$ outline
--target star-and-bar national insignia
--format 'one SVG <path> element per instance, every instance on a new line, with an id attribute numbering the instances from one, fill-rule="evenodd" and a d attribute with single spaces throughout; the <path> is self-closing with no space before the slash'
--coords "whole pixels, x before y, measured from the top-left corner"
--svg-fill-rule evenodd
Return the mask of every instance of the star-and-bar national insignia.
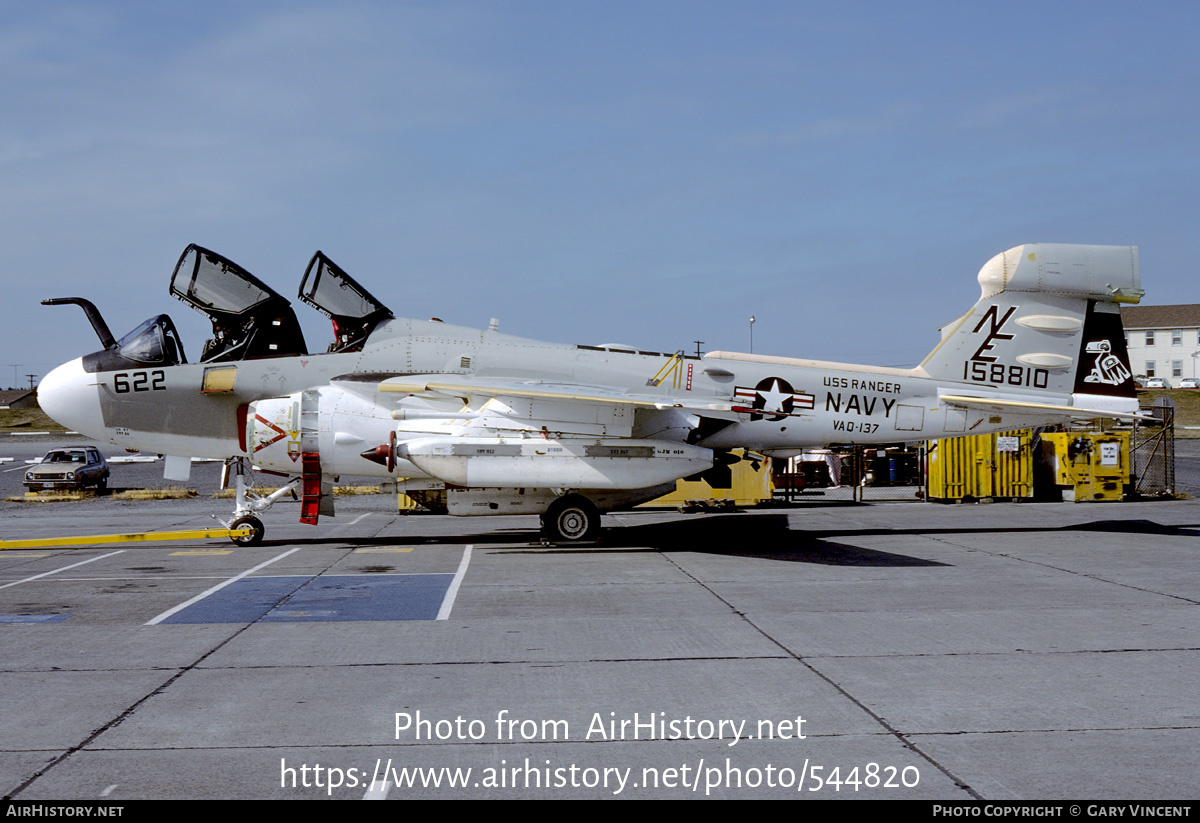
<path id="1" fill-rule="evenodd" d="M 734 411 L 751 413 L 751 422 L 765 417 L 774 422 L 792 416 L 800 416 L 797 411 L 814 409 L 815 399 L 812 394 L 796 391 L 786 380 L 776 377 L 769 377 L 762 380 L 753 388 L 737 387 L 735 391 L 735 398 L 749 402 L 744 406 L 735 406 Z"/>

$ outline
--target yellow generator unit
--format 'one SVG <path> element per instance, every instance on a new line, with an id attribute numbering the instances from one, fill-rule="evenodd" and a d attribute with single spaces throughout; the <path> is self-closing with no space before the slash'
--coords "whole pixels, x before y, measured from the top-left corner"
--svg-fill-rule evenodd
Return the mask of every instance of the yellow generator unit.
<path id="1" fill-rule="evenodd" d="M 646 507 L 667 507 L 705 509 L 752 506 L 772 500 L 774 490 L 769 459 L 755 453 L 736 450 L 729 453 L 717 453 L 714 466 L 698 475 L 676 481 L 675 491 L 642 505 Z"/>
<path id="2" fill-rule="evenodd" d="M 1129 434 L 1125 432 L 1063 432 L 1043 435 L 1043 452 L 1046 460 L 1053 469 L 1056 483 L 1063 490 L 1063 499 L 1078 502 L 1121 501 L 1129 478 Z"/>
<path id="3" fill-rule="evenodd" d="M 1003 499 L 1011 500 L 1032 499 L 1034 495 L 1033 434 L 1028 430 L 1013 432 L 952 438 L 929 442 L 927 456 L 928 495 L 930 500 L 945 502 Z"/>

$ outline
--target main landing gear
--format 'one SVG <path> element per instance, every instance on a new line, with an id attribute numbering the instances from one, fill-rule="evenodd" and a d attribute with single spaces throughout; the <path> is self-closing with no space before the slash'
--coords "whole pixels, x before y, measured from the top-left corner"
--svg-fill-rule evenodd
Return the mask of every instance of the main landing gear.
<path id="1" fill-rule="evenodd" d="M 571 543 L 596 539 L 600 530 L 600 512 L 594 504 L 582 495 L 570 494 L 555 500 L 541 517 L 543 542 Z"/>
<path id="2" fill-rule="evenodd" d="M 242 457 L 227 459 L 225 466 L 226 480 L 230 471 L 234 471 L 236 483 L 235 511 L 229 521 L 221 521 L 230 530 L 251 529 L 251 534 L 235 536 L 230 538 L 236 545 L 247 546 L 259 545 L 265 534 L 265 528 L 261 520 L 255 515 L 268 509 L 281 497 L 292 492 L 301 485 L 301 477 L 294 478 L 282 487 L 268 495 L 259 495 L 246 481 L 250 461 Z M 229 487 L 226 481 L 223 486 Z"/>

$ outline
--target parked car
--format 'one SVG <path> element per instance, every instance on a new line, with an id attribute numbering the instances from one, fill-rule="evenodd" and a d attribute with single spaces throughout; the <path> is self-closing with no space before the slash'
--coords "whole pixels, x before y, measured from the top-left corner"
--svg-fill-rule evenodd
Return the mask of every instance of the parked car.
<path id="1" fill-rule="evenodd" d="M 1180 381 L 1179 388 L 1182 389 L 1200 389 L 1200 378 L 1184 378 Z"/>
<path id="2" fill-rule="evenodd" d="M 1144 388 L 1149 389 L 1170 389 L 1171 387 L 1169 383 L 1165 378 L 1157 377 L 1151 377 L 1146 380 Z"/>
<path id="3" fill-rule="evenodd" d="M 99 491 L 107 489 L 110 472 L 107 462 L 97 449 L 91 446 L 60 448 L 49 451 L 42 460 L 25 474 L 24 485 L 34 491 L 50 488 L 67 489 L 82 489 L 90 486 Z"/>

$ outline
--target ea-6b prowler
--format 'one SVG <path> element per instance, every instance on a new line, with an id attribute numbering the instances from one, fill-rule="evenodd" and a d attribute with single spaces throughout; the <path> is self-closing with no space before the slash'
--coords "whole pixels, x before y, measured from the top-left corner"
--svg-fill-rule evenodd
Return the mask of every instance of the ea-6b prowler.
<path id="1" fill-rule="evenodd" d="M 300 284 L 299 299 L 332 319 L 334 340 L 325 353 L 310 354 L 290 303 L 232 261 L 194 245 L 185 249 L 171 280 L 170 293 L 210 318 L 214 332 L 195 363 L 188 361 L 170 317 L 158 314 L 116 341 L 92 303 L 77 297 L 47 301 L 82 305 L 104 348 L 58 367 L 41 382 L 39 397 L 45 411 L 64 425 L 120 447 L 164 453 L 168 476 L 185 480 L 189 457 L 223 458 L 238 492 L 230 527 L 253 529 L 238 541 L 256 544 L 264 535 L 259 513 L 286 492 L 298 490 L 305 524 L 333 514 L 332 482 L 342 474 L 393 480 L 424 507 L 454 515 L 539 514 L 548 539 L 571 542 L 596 536 L 602 513 L 655 498 L 670 490 L 677 479 L 703 472 L 736 447 L 776 456 L 830 443 L 867 444 L 993 432 L 1098 416 L 1137 416 L 1137 404 L 1118 305 L 1141 297 L 1137 247 L 1030 243 L 995 256 L 978 273 L 982 296 L 972 309 L 942 328 L 941 340 L 915 369 L 883 368 L 715 350 L 701 357 L 642 351 L 626 346 L 547 343 L 439 322 L 399 318 L 320 251 L 313 257 Z M 290 477 L 284 488 L 264 497 L 246 481 L 251 466 Z"/>

